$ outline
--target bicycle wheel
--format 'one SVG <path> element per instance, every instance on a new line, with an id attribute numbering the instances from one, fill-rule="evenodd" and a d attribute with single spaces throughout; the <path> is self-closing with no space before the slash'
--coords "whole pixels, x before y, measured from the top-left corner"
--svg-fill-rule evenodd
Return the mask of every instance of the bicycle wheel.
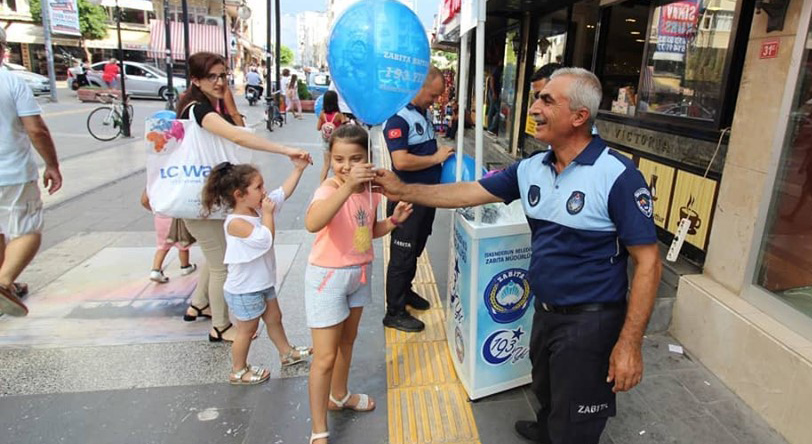
<path id="1" fill-rule="evenodd" d="M 88 117 L 87 122 L 87 127 L 91 136 L 101 141 L 109 141 L 118 137 L 121 131 L 121 118 L 118 113 L 109 107 L 100 107 L 93 110 Z"/>

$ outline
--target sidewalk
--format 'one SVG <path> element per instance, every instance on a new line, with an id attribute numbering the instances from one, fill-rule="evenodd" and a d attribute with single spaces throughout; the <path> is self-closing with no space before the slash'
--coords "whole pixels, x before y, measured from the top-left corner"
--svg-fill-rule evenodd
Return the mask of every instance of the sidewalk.
<path id="1" fill-rule="evenodd" d="M 138 173 L 92 190 L 46 211 L 46 234 L 41 252 L 22 278 L 32 285 L 29 318 L 0 317 L 0 443 L 305 443 L 310 430 L 307 391 L 307 363 L 281 371 L 278 358 L 264 332 L 251 349 L 250 362 L 270 367 L 273 379 L 257 387 L 231 387 L 226 381 L 230 363 L 229 347 L 206 341 L 207 323 L 180 321 L 197 276 L 179 277 L 175 255 L 166 260 L 170 284 L 156 285 L 146 279 L 154 244 L 151 217 L 137 205 L 145 175 Z M 640 387 L 620 396 L 617 417 L 610 421 L 602 443 L 780 443 L 785 442 L 705 369 L 687 356 L 669 352 L 668 345 L 677 343 L 667 335 L 652 335 L 645 340 L 646 377 Z M 395 443 L 396 430 L 411 430 L 424 439 L 436 424 L 465 424 L 462 410 L 419 410 L 420 396 L 395 398 L 387 374 L 394 361 L 385 352 L 387 346 L 383 326 L 383 242 L 376 240 L 373 270 L 373 305 L 365 310 L 356 344 L 351 375 L 351 389 L 375 397 L 378 407 L 372 414 L 330 413 L 331 442 L 360 444 Z M 290 341 L 300 344 L 311 343 L 304 319 L 302 295 L 305 263 L 314 236 L 302 229 L 304 211 L 315 189 L 322 156 L 313 115 L 301 121 L 290 119 L 285 127 L 272 133 L 256 130 L 274 141 L 308 149 L 317 163 L 306 171 L 298 189 L 282 210 L 278 228 L 277 256 L 281 275 L 279 297 Z M 526 388 L 519 388 L 472 403 L 460 397 L 461 408 L 470 409 L 475 424 L 474 435 L 483 443 L 525 443 L 513 431 L 514 420 L 532 418 L 535 400 Z M 440 300 L 444 300 L 450 211 L 440 210 L 427 254 Z M 254 156 L 270 188 L 281 183 L 291 166 L 278 156 L 259 153 Z M 424 377 L 428 369 L 411 366 L 398 368 L 405 378 Z M 200 253 L 193 249 L 193 260 L 201 262 Z M 399 410 L 390 408 L 396 398 Z"/>

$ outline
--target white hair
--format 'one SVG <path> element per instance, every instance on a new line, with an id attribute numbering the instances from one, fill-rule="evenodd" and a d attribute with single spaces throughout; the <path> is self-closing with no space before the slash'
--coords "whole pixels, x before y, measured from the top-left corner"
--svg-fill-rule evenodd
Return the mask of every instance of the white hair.
<path id="1" fill-rule="evenodd" d="M 570 110 L 575 111 L 586 108 L 590 115 L 589 122 L 589 129 L 596 119 L 602 96 L 602 86 L 597 76 L 588 70 L 581 68 L 561 68 L 553 72 L 550 79 L 567 76 L 572 79 L 566 94 L 570 101 Z"/>

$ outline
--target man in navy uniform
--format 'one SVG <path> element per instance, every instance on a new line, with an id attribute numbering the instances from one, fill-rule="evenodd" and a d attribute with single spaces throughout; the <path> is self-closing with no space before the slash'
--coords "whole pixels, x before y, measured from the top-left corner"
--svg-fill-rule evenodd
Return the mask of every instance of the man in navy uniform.
<path id="1" fill-rule="evenodd" d="M 522 436 L 536 442 L 558 444 L 598 444 L 608 417 L 615 415 L 615 393 L 633 388 L 643 378 L 642 339 L 652 310 L 661 273 L 661 265 L 653 220 L 651 195 L 642 176 L 631 161 L 607 147 L 591 130 L 601 98 L 601 84 L 595 75 L 581 68 L 563 68 L 556 70 L 541 91 L 536 93 L 530 112 L 537 125 L 535 138 L 550 144 L 553 150 L 539 153 L 481 181 L 431 186 L 402 183 L 386 171 L 379 171 L 376 181 L 391 198 L 436 207 L 462 207 L 520 199 L 531 229 L 530 286 L 536 298 L 530 345 L 533 383 L 532 388 L 542 405 L 535 421 L 518 421 L 515 428 Z M 629 255 L 635 264 L 630 293 L 626 269 Z"/>
<path id="2" fill-rule="evenodd" d="M 453 153 L 453 148 L 437 145 L 431 118 L 427 115 L 427 109 L 444 93 L 445 85 L 442 72 L 432 65 L 428 72 L 422 88 L 408 105 L 386 121 L 383 132 L 386 143 L 391 156 L 393 172 L 405 183 L 439 184 L 442 170 L 441 164 Z M 382 323 L 387 327 L 409 332 L 419 332 L 425 328 L 424 323 L 406 311 L 407 305 L 419 310 L 427 310 L 431 304 L 411 289 L 417 266 L 417 259 L 423 251 L 431 231 L 436 209 L 414 204 L 412 215 L 390 234 L 390 260 L 388 265 L 386 288 L 387 311 Z M 387 215 L 391 217 L 397 202 L 390 199 L 387 206 Z"/>

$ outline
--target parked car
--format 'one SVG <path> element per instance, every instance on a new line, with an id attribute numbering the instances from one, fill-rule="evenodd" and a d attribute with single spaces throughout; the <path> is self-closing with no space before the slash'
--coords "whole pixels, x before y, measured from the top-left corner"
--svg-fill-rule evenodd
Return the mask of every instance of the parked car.
<path id="1" fill-rule="evenodd" d="M 4 62 L 3 65 L 4 66 L 16 75 L 23 79 L 28 85 L 36 96 L 47 94 L 51 92 L 49 79 L 45 76 L 28 71 L 25 67 L 17 64 Z"/>
<path id="2" fill-rule="evenodd" d="M 167 77 L 165 72 L 153 66 L 137 62 L 124 61 L 126 92 L 134 97 L 157 97 L 167 100 Z M 91 86 L 104 87 L 102 76 L 105 62 L 92 63 L 91 70 L 86 75 Z M 186 90 L 186 80 L 180 77 L 173 76 L 173 85 L 176 95 Z M 71 67 L 68 73 L 68 85 L 71 89 L 77 78 L 79 67 Z"/>
<path id="3" fill-rule="evenodd" d="M 327 91 L 330 83 L 330 77 L 328 73 L 312 73 L 309 79 L 308 90 L 311 95 L 311 99 L 315 100 L 322 95 Z"/>

